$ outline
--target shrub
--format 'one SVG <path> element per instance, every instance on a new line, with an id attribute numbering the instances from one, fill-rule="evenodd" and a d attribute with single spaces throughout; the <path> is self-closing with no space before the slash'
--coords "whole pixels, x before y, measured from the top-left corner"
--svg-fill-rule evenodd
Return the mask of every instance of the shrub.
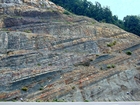
<path id="1" fill-rule="evenodd" d="M 96 54 L 97 58 L 99 55 L 100 54 Z"/>
<path id="2" fill-rule="evenodd" d="M 89 59 L 90 62 L 94 60 L 93 59 Z"/>
<path id="3" fill-rule="evenodd" d="M 22 87 L 23 92 L 24 91 L 27 91 L 29 89 L 26 87 Z"/>
<path id="4" fill-rule="evenodd" d="M 52 66 L 51 62 L 49 65 L 48 63 L 48 66 Z"/>
<path id="5" fill-rule="evenodd" d="M 108 64 L 107 67 L 108 68 L 115 68 L 116 67 L 113 63 L 112 65 Z"/>
<path id="6" fill-rule="evenodd" d="M 106 45 L 109 47 L 113 47 L 112 46 L 116 45 L 116 43 L 118 42 L 114 41 Z"/>
<path id="7" fill-rule="evenodd" d="M 103 70 L 102 66 L 100 69 L 101 70 Z"/>
<path id="8" fill-rule="evenodd" d="M 41 64 L 36 64 L 39 66 L 41 66 Z"/>
<path id="9" fill-rule="evenodd" d="M 112 66 L 111 65 L 107 65 L 107 68 L 111 68 Z"/>
<path id="10" fill-rule="evenodd" d="M 40 87 L 39 90 L 43 90 L 43 87 Z"/>
<path id="11" fill-rule="evenodd" d="M 84 102 L 90 102 L 88 100 L 84 100 Z"/>
<path id="12" fill-rule="evenodd" d="M 114 40 L 113 45 L 116 45 L 117 42 L 115 41 Z"/>
<path id="13" fill-rule="evenodd" d="M 108 47 L 112 47 L 112 45 L 111 44 L 107 44 Z"/>
<path id="14" fill-rule="evenodd" d="M 128 55 L 132 55 L 132 52 L 131 51 L 127 51 L 126 54 Z"/>
<path id="15" fill-rule="evenodd" d="M 115 66 L 116 65 L 112 64 L 112 68 L 115 68 Z"/>
<path id="16" fill-rule="evenodd" d="M 36 102 L 44 102 L 41 100 L 36 100 Z"/>
<path id="17" fill-rule="evenodd" d="M 72 89 L 75 89 L 75 86 L 73 86 Z"/>

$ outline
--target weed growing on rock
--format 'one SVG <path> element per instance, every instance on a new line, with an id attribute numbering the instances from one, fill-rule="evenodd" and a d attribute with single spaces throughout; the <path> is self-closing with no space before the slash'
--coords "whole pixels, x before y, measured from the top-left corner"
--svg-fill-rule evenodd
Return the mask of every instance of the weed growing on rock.
<path id="1" fill-rule="evenodd" d="M 101 70 L 103 70 L 102 66 L 100 69 Z"/>
<path id="2" fill-rule="evenodd" d="M 109 65 L 107 65 L 107 68 L 111 68 L 112 67 L 109 63 Z"/>
<path id="3" fill-rule="evenodd" d="M 90 102 L 88 100 L 84 100 L 84 102 Z"/>
<path id="4" fill-rule="evenodd" d="M 113 64 L 108 64 L 107 67 L 107 68 L 111 69 L 109 68 L 114 68 L 117 67 Z"/>
<path id="5" fill-rule="evenodd" d="M 130 51 L 126 51 L 127 56 L 128 55 L 132 55 L 132 52 Z"/>
<path id="6" fill-rule="evenodd" d="M 115 66 L 116 65 L 112 64 L 112 68 L 115 68 Z"/>
<path id="7" fill-rule="evenodd" d="M 72 89 L 75 89 L 75 86 L 73 86 Z"/>
<path id="8" fill-rule="evenodd" d="M 36 102 L 43 102 L 40 100 L 36 100 Z"/>
<path id="9" fill-rule="evenodd" d="M 24 32 L 29 33 L 31 33 L 31 30 L 24 30 Z"/>
<path id="10" fill-rule="evenodd" d="M 40 87 L 39 90 L 43 90 L 43 87 Z"/>
<path id="11" fill-rule="evenodd" d="M 22 87 L 23 92 L 24 91 L 27 91 L 29 89 L 26 87 Z"/>
<path id="12" fill-rule="evenodd" d="M 96 57 L 100 56 L 98 55 L 100 54 L 96 54 Z"/>
<path id="13" fill-rule="evenodd" d="M 38 63 L 37 65 L 40 66 L 42 65 Z"/>
<path id="14" fill-rule="evenodd" d="M 48 66 L 52 66 L 51 62 L 49 65 L 48 63 Z"/>
<path id="15" fill-rule="evenodd" d="M 113 47 L 112 46 L 116 45 L 116 43 L 118 42 L 114 41 L 106 45 L 109 47 Z"/>

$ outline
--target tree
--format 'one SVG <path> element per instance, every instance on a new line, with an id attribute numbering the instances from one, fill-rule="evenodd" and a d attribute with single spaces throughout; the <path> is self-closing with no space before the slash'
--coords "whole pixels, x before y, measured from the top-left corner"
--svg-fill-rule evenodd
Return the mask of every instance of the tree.
<path id="1" fill-rule="evenodd" d="M 130 32 L 131 32 L 140 36 L 140 18 L 137 16 L 130 16 L 126 15 L 128 16 L 124 17 L 124 20 L 123 18 L 125 29 Z"/>

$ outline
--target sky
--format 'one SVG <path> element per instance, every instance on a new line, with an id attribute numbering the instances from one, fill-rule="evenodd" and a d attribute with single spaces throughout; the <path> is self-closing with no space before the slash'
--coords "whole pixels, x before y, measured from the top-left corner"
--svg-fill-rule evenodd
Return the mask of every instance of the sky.
<path id="1" fill-rule="evenodd" d="M 87 1 L 91 1 L 94 5 L 95 3 L 95 1 L 99 2 L 99 3 L 103 6 L 101 7 L 106 6 L 110 7 L 110 11 L 111 10 L 113 15 L 117 15 L 119 19 L 123 20 L 124 17 L 128 15 L 140 15 L 140 0 L 87 0 Z"/>

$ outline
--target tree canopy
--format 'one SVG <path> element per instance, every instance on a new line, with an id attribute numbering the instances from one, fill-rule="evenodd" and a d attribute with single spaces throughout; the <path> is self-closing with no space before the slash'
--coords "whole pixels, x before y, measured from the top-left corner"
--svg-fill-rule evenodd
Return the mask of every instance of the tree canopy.
<path id="1" fill-rule="evenodd" d="M 123 20 L 124 22 L 125 30 L 126 30 L 135 34 L 139 35 L 140 37 L 140 17 L 138 16 L 126 16 L 126 18 L 125 16 Z"/>

